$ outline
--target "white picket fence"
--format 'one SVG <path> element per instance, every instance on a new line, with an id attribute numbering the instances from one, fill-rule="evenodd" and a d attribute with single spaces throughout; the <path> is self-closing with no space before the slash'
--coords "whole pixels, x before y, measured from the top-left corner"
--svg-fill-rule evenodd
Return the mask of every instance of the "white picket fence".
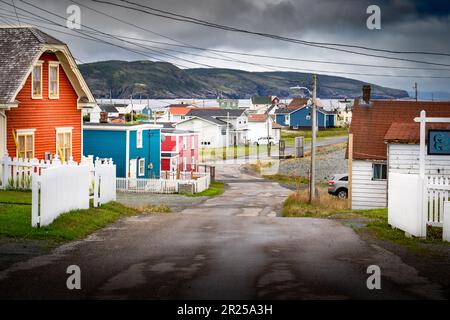
<path id="1" fill-rule="evenodd" d="M 73 210 L 89 208 L 91 198 L 95 207 L 116 199 L 116 167 L 111 159 L 102 160 L 98 159 L 94 160 L 92 156 L 82 158 L 80 165 L 71 159 L 62 164 L 57 155 L 52 161 L 40 161 L 36 159 L 27 159 L 11 158 L 7 156 L 3 157 L 0 162 L 1 172 L 1 189 L 32 189 L 32 226 L 44 226 L 49 224 L 61 214 Z"/>
<path id="2" fill-rule="evenodd" d="M 426 193 L 427 215 L 427 219 L 429 224 L 437 226 L 442 226 L 444 217 L 444 203 L 449 201 L 450 181 L 450 177 L 443 177 L 429 176 L 427 179 Z"/>
<path id="3" fill-rule="evenodd" d="M 196 173 L 192 174 L 189 172 L 185 172 L 177 176 L 179 179 L 174 178 L 164 179 L 150 179 L 140 178 L 136 179 L 128 178 L 116 178 L 116 187 L 117 191 L 126 192 L 151 193 L 161 193 L 165 194 L 172 193 L 176 193 L 180 192 L 180 187 L 184 184 L 188 184 L 193 186 L 193 192 L 198 193 L 208 189 L 210 185 L 210 173 Z"/>

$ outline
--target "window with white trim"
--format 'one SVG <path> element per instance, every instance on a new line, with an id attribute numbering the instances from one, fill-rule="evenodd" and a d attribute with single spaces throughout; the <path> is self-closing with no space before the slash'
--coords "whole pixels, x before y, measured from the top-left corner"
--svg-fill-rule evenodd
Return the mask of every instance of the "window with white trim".
<path id="1" fill-rule="evenodd" d="M 57 62 L 49 62 L 48 76 L 49 80 L 48 88 L 49 96 L 50 99 L 58 99 L 59 97 L 59 63 Z"/>
<path id="2" fill-rule="evenodd" d="M 142 148 L 143 146 L 143 131 L 141 130 L 137 130 L 136 135 L 136 147 L 138 148 Z"/>
<path id="3" fill-rule="evenodd" d="M 183 147 L 182 145 L 183 150 L 187 150 L 187 137 L 185 136 L 182 137 L 182 141 Z"/>
<path id="4" fill-rule="evenodd" d="M 195 165 L 196 165 L 195 161 L 195 157 L 193 156 L 192 155 L 191 162 L 191 170 L 194 171 L 195 169 Z"/>
<path id="5" fill-rule="evenodd" d="M 39 62 L 33 67 L 32 74 L 32 98 L 35 99 L 41 99 L 42 97 L 42 80 L 43 76 L 42 71 L 43 62 Z"/>
<path id="6" fill-rule="evenodd" d="M 183 171 L 187 171 L 187 158 L 185 157 L 183 157 Z"/>
<path id="7" fill-rule="evenodd" d="M 191 149 L 195 149 L 195 136 L 193 136 L 195 135 L 191 136 Z"/>
<path id="8" fill-rule="evenodd" d="M 72 128 L 56 128 L 56 150 L 57 154 L 61 157 L 62 156 L 64 161 L 65 161 L 69 160 L 72 155 Z"/>
<path id="9" fill-rule="evenodd" d="M 34 157 L 34 130 L 19 130 L 21 131 L 17 131 L 16 136 L 17 149 L 16 154 L 18 158 L 27 159 L 33 159 Z"/>
<path id="10" fill-rule="evenodd" d="M 145 174 L 145 158 L 140 158 L 138 162 L 138 176 L 144 176 Z"/>

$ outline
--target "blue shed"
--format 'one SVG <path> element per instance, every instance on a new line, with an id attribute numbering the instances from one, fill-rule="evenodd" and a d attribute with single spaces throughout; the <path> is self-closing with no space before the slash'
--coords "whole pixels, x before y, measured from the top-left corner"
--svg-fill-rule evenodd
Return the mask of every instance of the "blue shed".
<path id="1" fill-rule="evenodd" d="M 121 124 L 99 123 L 86 123 L 83 128 L 83 153 L 85 156 L 92 155 L 101 158 L 112 158 L 116 165 L 117 173 L 117 177 L 143 178 L 160 177 L 160 164 L 161 144 L 160 125 L 144 124 Z"/>
<path id="2" fill-rule="evenodd" d="M 294 128 L 310 128 L 312 123 L 311 116 L 312 108 L 308 104 L 293 110 L 288 108 L 280 109 L 276 110 L 276 122 L 283 126 L 288 126 Z M 336 117 L 335 113 L 326 111 L 321 108 L 317 108 L 317 124 L 318 128 L 330 128 L 335 126 L 336 122 Z"/>

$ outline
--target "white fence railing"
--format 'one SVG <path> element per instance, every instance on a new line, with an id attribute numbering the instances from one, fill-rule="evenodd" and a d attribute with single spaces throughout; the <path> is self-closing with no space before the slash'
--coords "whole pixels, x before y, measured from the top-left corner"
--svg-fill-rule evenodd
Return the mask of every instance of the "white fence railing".
<path id="1" fill-rule="evenodd" d="M 425 196 L 427 200 L 426 199 L 427 209 L 427 219 L 429 224 L 443 226 L 444 212 L 444 203 L 449 201 L 450 181 L 450 177 L 441 177 L 431 176 L 427 178 L 426 192 Z"/>
<path id="2" fill-rule="evenodd" d="M 448 241 L 450 234 L 450 230 L 445 229 L 450 227 L 450 223 L 445 223 L 445 217 L 450 215 L 449 209 L 450 193 L 450 177 L 438 176 L 429 176 L 424 179 L 418 175 L 411 174 L 389 173 L 388 195 L 388 223 L 394 227 L 398 228 L 412 235 L 422 237 L 426 236 L 427 225 L 444 227 L 443 238 Z"/>
<path id="3" fill-rule="evenodd" d="M 116 187 L 117 191 L 127 192 L 166 193 L 176 193 L 180 192 L 182 185 L 188 185 L 192 186 L 192 190 L 195 194 L 201 192 L 209 188 L 210 184 L 210 175 L 205 173 L 194 173 L 193 175 L 189 172 L 183 172 L 182 174 L 178 174 L 178 177 L 183 177 L 186 179 L 178 179 L 174 178 L 164 179 L 148 179 L 116 178 Z"/>

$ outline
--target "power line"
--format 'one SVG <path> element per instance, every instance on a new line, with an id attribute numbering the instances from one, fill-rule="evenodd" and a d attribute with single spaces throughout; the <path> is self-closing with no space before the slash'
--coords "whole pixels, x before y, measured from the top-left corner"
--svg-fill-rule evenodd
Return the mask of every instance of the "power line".
<path id="1" fill-rule="evenodd" d="M 12 2 L 16 16 L 19 26 L 21 25 L 20 19 L 19 18 L 17 14 L 16 7 L 14 1 L 15 0 L 12 0 Z"/>
<path id="2" fill-rule="evenodd" d="M 389 77 L 412 78 L 428 78 L 445 79 L 450 77 L 438 76 L 427 76 L 405 75 L 395 75 L 377 74 L 373 74 L 350 72 L 344 72 L 324 70 L 320 70 L 299 68 L 282 66 L 277 66 L 266 64 L 262 64 L 247 62 L 243 62 L 245 63 L 257 66 L 261 66 L 275 68 L 281 68 L 294 70 L 306 72 L 313 72 L 318 73 L 322 72 L 336 74 L 353 75 L 366 76 Z M 114 35 L 103 32 L 89 26 L 83 25 L 84 27 L 99 33 L 105 36 L 114 38 L 139 47 L 155 52 L 191 63 L 203 66 L 214 67 L 209 65 L 191 61 L 189 60 L 178 57 L 156 50 L 147 48 L 148 46 L 139 45 L 134 42 L 123 40 L 118 37 Z M 49 11 L 45 9 L 40 8 L 34 5 L 21 0 L 23 2 L 33 7 L 56 16 L 62 19 L 66 19 L 65 18 Z M 93 39 L 101 41 L 104 43 L 111 44 L 111 43 L 92 36 L 82 32 L 80 33 Z M 142 52 L 129 49 L 125 47 L 119 46 L 120 48 L 127 50 L 137 53 L 142 54 Z M 49 21 L 53 24 L 60 25 L 51 20 L 38 16 L 42 19 Z M 21 10 L 30 13 L 30 12 L 22 8 L 18 8 Z M 33 16 L 37 16 L 33 13 L 32 12 Z M 113 45 L 117 46 L 119 45 L 114 44 Z M 151 58 L 155 58 L 152 55 Z M 182 52 L 186 54 L 188 53 Z"/>
<path id="3" fill-rule="evenodd" d="M 287 42 L 299 44 L 314 47 L 343 52 L 359 55 L 394 60 L 433 65 L 448 66 L 449 65 L 427 61 L 422 61 L 410 59 L 378 55 L 338 48 L 327 46 L 317 42 L 312 42 L 298 39 L 283 37 L 265 33 L 250 31 L 212 23 L 199 19 L 180 15 L 157 9 L 144 5 L 135 3 L 130 1 L 122 0 L 120 1 L 129 3 L 142 8 L 147 8 L 154 11 L 167 13 L 173 16 L 170 16 L 141 9 L 120 4 L 113 3 L 108 1 L 92 0 L 92 1 L 128 9 L 151 15 L 173 20 L 178 21 L 191 23 L 208 27 L 230 31 L 243 33 L 265 37 Z M 446 55 L 450 55 L 446 53 L 433 53 L 425 52 L 421 54 Z M 339 44 L 329 44 L 332 45 L 339 46 Z M 368 50 L 372 48 L 364 47 Z M 414 53 L 412 52 L 404 52 L 407 53 Z"/>

